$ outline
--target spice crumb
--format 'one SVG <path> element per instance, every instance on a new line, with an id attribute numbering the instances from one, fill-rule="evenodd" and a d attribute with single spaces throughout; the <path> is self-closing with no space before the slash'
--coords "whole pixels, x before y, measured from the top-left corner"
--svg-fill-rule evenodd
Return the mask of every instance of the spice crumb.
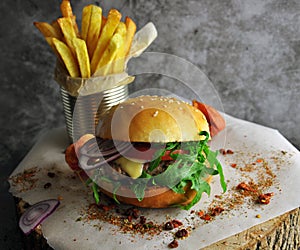
<path id="1" fill-rule="evenodd" d="M 48 177 L 53 178 L 55 177 L 55 173 L 51 172 L 48 172 L 47 176 L 48 174 Z"/>
<path id="2" fill-rule="evenodd" d="M 185 229 L 181 229 L 179 230 L 175 233 L 175 236 L 178 238 L 183 238 L 188 237 L 188 231 Z"/>
<path id="3" fill-rule="evenodd" d="M 226 152 L 226 154 L 234 154 L 234 151 L 230 149 L 229 148 Z"/>
<path id="4" fill-rule="evenodd" d="M 171 248 L 177 248 L 179 244 L 178 245 L 178 241 L 174 239 L 171 243 L 168 244 L 168 247 Z"/>
<path id="5" fill-rule="evenodd" d="M 47 183 L 44 185 L 44 189 L 46 189 L 50 188 L 52 184 L 48 182 L 49 183 Z"/>

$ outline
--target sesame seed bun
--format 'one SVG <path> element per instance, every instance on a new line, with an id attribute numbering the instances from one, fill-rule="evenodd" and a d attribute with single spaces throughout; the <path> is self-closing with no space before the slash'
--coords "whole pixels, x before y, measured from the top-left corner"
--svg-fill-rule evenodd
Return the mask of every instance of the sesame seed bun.
<path id="1" fill-rule="evenodd" d="M 97 136 L 106 139 L 111 139 L 123 141 L 140 142 L 155 142 L 196 141 L 202 139 L 199 135 L 199 131 L 207 131 L 209 134 L 209 126 L 205 116 L 201 111 L 185 102 L 169 97 L 147 96 L 139 96 L 141 97 L 131 98 L 112 108 L 99 123 L 97 132 Z"/>

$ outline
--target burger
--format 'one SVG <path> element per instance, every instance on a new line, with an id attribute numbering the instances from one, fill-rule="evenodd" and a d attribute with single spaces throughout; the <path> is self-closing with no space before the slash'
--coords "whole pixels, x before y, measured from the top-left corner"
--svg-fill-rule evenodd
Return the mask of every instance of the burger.
<path id="1" fill-rule="evenodd" d="M 100 120 L 94 135 L 88 134 L 83 136 L 66 150 L 66 160 L 72 169 L 76 169 L 88 175 L 88 182 L 92 187 L 96 201 L 99 202 L 99 191 L 109 196 L 119 203 L 129 204 L 140 207 L 153 208 L 179 207 L 183 209 L 189 209 L 200 200 L 203 192 L 210 194 L 210 182 L 213 175 L 220 175 L 220 183 L 225 193 L 226 185 L 221 165 L 217 159 L 217 152 L 211 151 L 208 143 L 211 138 L 210 133 L 210 127 L 206 117 L 201 110 L 187 103 L 172 97 L 154 96 L 141 96 L 131 98 L 111 108 Z"/>

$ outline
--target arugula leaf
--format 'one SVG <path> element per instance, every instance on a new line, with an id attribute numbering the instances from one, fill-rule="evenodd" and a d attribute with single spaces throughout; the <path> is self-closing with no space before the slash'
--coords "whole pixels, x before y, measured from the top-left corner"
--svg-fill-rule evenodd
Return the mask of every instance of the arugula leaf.
<path id="1" fill-rule="evenodd" d="M 88 178 L 85 183 L 86 186 L 88 186 L 94 181 L 90 178 Z"/>
<path id="2" fill-rule="evenodd" d="M 113 194 L 113 198 L 119 205 L 120 203 L 117 198 L 116 195 L 117 190 L 118 190 L 121 185 L 121 183 L 119 182 L 115 182 L 114 187 Z"/>
<path id="3" fill-rule="evenodd" d="M 154 170 L 159 164 L 161 161 L 162 156 L 165 154 L 166 150 L 167 149 L 161 149 L 157 151 L 156 151 L 154 155 L 154 159 L 156 159 L 150 162 L 149 170 L 150 172 Z"/>
<path id="4" fill-rule="evenodd" d="M 221 165 L 217 158 L 218 152 L 211 151 L 207 143 L 209 139 L 209 134 L 205 131 L 201 131 L 198 136 L 205 136 L 204 140 L 188 142 L 170 142 L 166 144 L 165 148 L 157 150 L 152 161 L 149 166 L 148 171 L 151 172 L 160 164 L 162 157 L 168 149 L 170 151 L 170 155 L 175 161 L 171 164 L 168 167 L 164 172 L 156 176 L 152 176 L 145 171 L 143 171 L 141 176 L 137 179 L 136 178 L 130 188 L 134 193 L 140 202 L 144 197 L 147 186 L 152 185 L 167 186 L 175 192 L 178 193 L 185 193 L 184 188 L 190 183 L 190 188 L 195 190 L 197 193 L 191 203 L 185 206 L 179 206 L 183 209 L 189 210 L 193 206 L 201 199 L 203 192 L 207 193 L 209 195 L 211 190 L 209 184 L 203 179 L 208 175 L 213 175 L 220 174 L 220 183 L 224 192 L 227 190 L 225 179 Z M 121 186 L 121 182 L 111 180 L 98 174 L 98 178 L 103 181 L 108 181 L 114 184 L 114 192 L 113 190 L 114 199 L 118 202 L 116 195 L 117 189 Z M 95 183 L 93 183 L 93 189 L 96 202 L 99 202 L 99 195 Z M 171 153 L 177 149 L 181 149 L 190 153 L 188 154 L 183 154 Z"/>
<path id="5" fill-rule="evenodd" d="M 192 201 L 192 202 L 185 206 L 179 206 L 181 209 L 188 210 L 197 203 L 201 199 L 203 192 L 208 193 L 206 194 L 210 195 L 210 189 L 211 191 L 210 185 L 206 182 L 204 181 L 198 184 L 198 188 L 196 189 L 197 193 L 193 200 Z"/>
<path id="6" fill-rule="evenodd" d="M 135 193 L 136 197 L 139 201 L 143 200 L 145 194 L 145 190 L 147 186 L 149 179 L 143 178 L 138 178 L 140 179 L 136 179 L 136 180 L 130 187 L 131 190 Z"/>
<path id="7" fill-rule="evenodd" d="M 172 150 L 170 151 L 174 150 L 179 148 L 177 147 L 179 147 L 181 143 L 179 142 L 168 142 L 166 145 L 166 150 Z"/>
<path id="8" fill-rule="evenodd" d="M 218 153 L 217 151 L 215 152 L 211 151 L 207 146 L 204 150 L 205 154 L 207 155 L 207 159 L 211 167 L 217 166 L 216 167 L 218 172 L 220 176 L 220 183 L 224 193 L 227 189 L 227 186 L 224 175 L 222 167 L 220 163 L 217 158 Z"/>
<path id="9" fill-rule="evenodd" d="M 94 196 L 94 198 L 97 205 L 100 201 L 98 190 L 98 187 L 96 183 L 94 182 L 93 181 L 92 188 Z"/>

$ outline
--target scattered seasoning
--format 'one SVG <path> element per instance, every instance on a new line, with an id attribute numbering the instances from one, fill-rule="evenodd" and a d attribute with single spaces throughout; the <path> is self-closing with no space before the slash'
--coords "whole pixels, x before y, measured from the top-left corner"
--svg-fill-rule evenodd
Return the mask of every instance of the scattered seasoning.
<path id="1" fill-rule="evenodd" d="M 259 195 L 258 200 L 259 203 L 264 204 L 269 204 L 272 196 L 274 195 L 273 191 L 272 193 L 268 193 Z"/>
<path id="2" fill-rule="evenodd" d="M 230 149 L 227 149 L 227 150 L 223 148 L 222 148 L 218 150 L 220 151 L 219 152 L 223 155 L 230 154 L 234 154 L 234 151 Z"/>
<path id="3" fill-rule="evenodd" d="M 106 205 L 99 204 L 99 206 L 98 204 L 99 208 L 103 209 L 105 211 L 109 211 L 115 208 L 115 205 L 108 205 L 110 206 Z"/>
<path id="4" fill-rule="evenodd" d="M 257 213 L 256 218 L 261 218 L 261 216 L 262 215 L 258 214 Z"/>
<path id="5" fill-rule="evenodd" d="M 177 248 L 178 246 L 179 245 L 177 240 L 175 239 L 170 243 L 169 242 L 168 247 L 171 248 Z"/>
<path id="6" fill-rule="evenodd" d="M 239 170 L 242 172 L 253 172 L 255 169 L 255 165 L 257 165 L 252 163 L 250 164 L 245 164 L 243 168 L 242 166 Z"/>
<path id="7" fill-rule="evenodd" d="M 48 177 L 53 178 L 55 177 L 55 173 L 51 172 L 48 172 L 47 176 L 48 174 Z"/>
<path id="8" fill-rule="evenodd" d="M 78 217 L 75 221 L 77 222 L 82 221 L 82 217 Z"/>
<path id="9" fill-rule="evenodd" d="M 204 214 L 205 214 L 203 210 L 201 210 L 196 214 L 200 217 L 204 216 Z"/>
<path id="10" fill-rule="evenodd" d="M 208 213 L 204 213 L 204 211 L 201 211 L 197 214 L 201 217 L 199 218 L 206 221 L 210 221 L 211 219 L 211 217 Z"/>
<path id="11" fill-rule="evenodd" d="M 151 221 L 147 221 L 146 217 L 140 215 L 140 210 L 134 207 L 129 208 L 122 211 L 120 207 L 116 207 L 115 205 L 106 205 L 93 203 L 89 206 L 87 210 L 83 216 L 85 221 L 98 220 L 104 221 L 117 226 L 121 232 L 127 233 L 138 234 L 137 233 L 142 235 L 147 234 L 150 236 L 154 236 L 160 234 L 163 230 L 163 224 L 158 224 Z M 112 209 L 107 210 L 106 207 L 110 207 Z"/>
<path id="12" fill-rule="evenodd" d="M 233 168 L 236 168 L 237 164 L 235 163 L 233 163 L 229 165 Z"/>
<path id="13" fill-rule="evenodd" d="M 174 227 L 172 223 L 170 222 L 166 222 L 163 228 L 165 229 L 163 230 L 172 230 Z"/>
<path id="14" fill-rule="evenodd" d="M 224 208 L 223 208 L 219 206 L 211 208 L 210 215 L 212 216 L 216 216 L 220 214 L 224 211 Z"/>
<path id="15" fill-rule="evenodd" d="M 140 211 L 136 208 L 130 208 L 125 211 L 125 215 L 130 216 L 131 216 L 136 219 L 139 217 Z"/>
<path id="16" fill-rule="evenodd" d="M 34 167 L 32 168 L 26 169 L 25 171 L 9 178 L 12 182 L 12 185 L 18 188 L 17 192 L 23 192 L 31 190 L 36 187 L 36 186 L 38 179 L 36 178 L 36 174 L 41 170 L 36 167 Z"/>
<path id="17" fill-rule="evenodd" d="M 259 158 L 255 161 L 258 163 L 262 163 L 264 160 L 261 158 Z"/>
<path id="18" fill-rule="evenodd" d="M 226 152 L 226 154 L 234 154 L 234 151 L 230 149 L 229 148 Z"/>
<path id="19" fill-rule="evenodd" d="M 219 150 L 219 151 L 222 155 L 226 155 L 226 150 L 222 148 L 222 149 Z"/>
<path id="20" fill-rule="evenodd" d="M 140 216 L 140 224 L 145 224 L 146 222 L 146 217 L 144 216 Z"/>
<path id="21" fill-rule="evenodd" d="M 258 191 L 253 188 L 254 187 L 249 186 L 251 185 L 244 182 L 242 182 L 238 184 L 236 188 L 236 189 L 241 190 L 243 190 L 252 192 L 256 192 Z"/>
<path id="22" fill-rule="evenodd" d="M 172 224 L 174 228 L 178 228 L 178 227 L 183 225 L 184 224 L 180 221 L 175 219 L 171 221 Z"/>
<path id="23" fill-rule="evenodd" d="M 48 182 L 49 183 L 47 183 L 44 185 L 44 189 L 46 189 L 50 188 L 52 184 Z"/>
<path id="24" fill-rule="evenodd" d="M 181 229 L 179 230 L 175 233 L 175 236 L 178 238 L 184 238 L 188 237 L 188 231 L 185 229 Z"/>

